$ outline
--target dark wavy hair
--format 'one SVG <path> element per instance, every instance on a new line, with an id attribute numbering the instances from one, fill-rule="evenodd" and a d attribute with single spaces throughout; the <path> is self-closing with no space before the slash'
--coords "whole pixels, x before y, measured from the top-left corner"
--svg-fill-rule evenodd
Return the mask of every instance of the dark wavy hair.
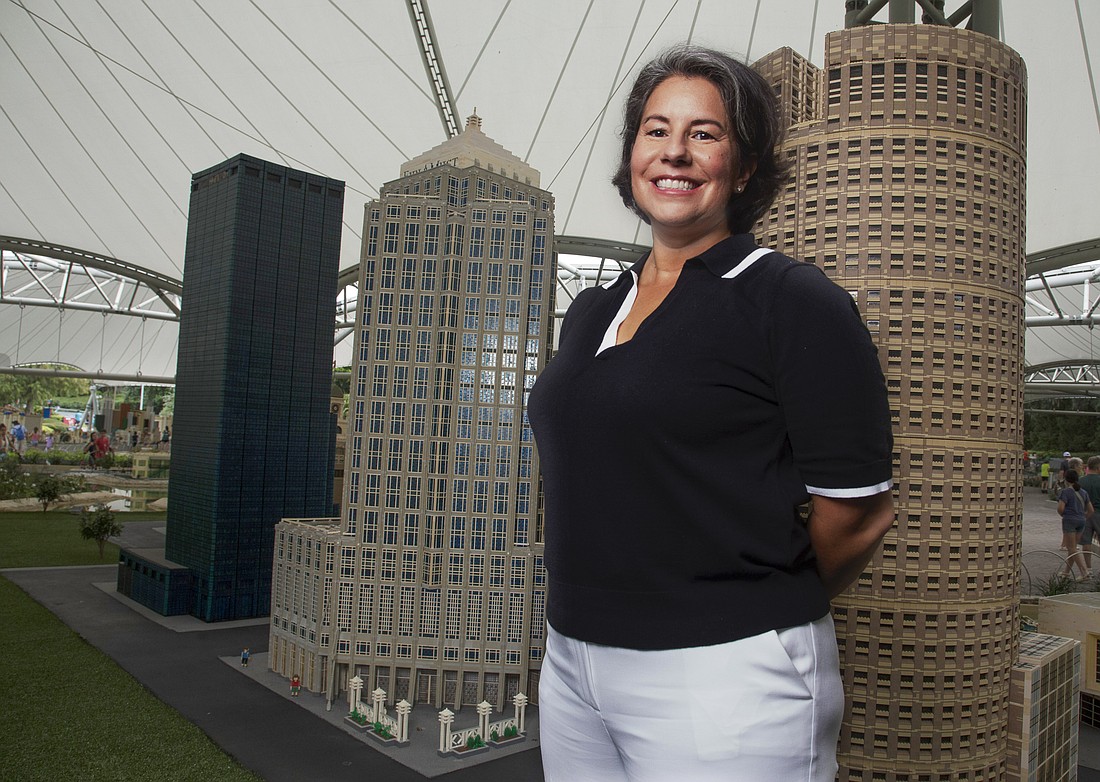
<path id="1" fill-rule="evenodd" d="M 740 194 L 732 191 L 726 210 L 728 228 L 734 233 L 748 233 L 756 221 L 766 213 L 788 178 L 790 164 L 778 154 L 777 148 L 784 134 L 772 88 L 762 76 L 743 63 L 721 52 L 701 47 L 682 45 L 667 50 L 641 69 L 624 106 L 621 159 L 612 180 L 625 204 L 648 224 L 650 219 L 636 204 L 632 190 L 630 160 L 646 103 L 654 90 L 665 80 L 674 76 L 705 79 L 715 85 L 724 103 L 741 164 L 755 163 L 755 171 Z M 731 178 L 735 178 L 741 171 L 731 171 Z"/>

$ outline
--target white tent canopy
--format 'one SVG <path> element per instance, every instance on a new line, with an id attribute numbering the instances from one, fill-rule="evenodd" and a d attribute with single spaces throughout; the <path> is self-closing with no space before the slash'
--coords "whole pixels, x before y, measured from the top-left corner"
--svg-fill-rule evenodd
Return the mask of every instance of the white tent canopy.
<path id="1" fill-rule="evenodd" d="M 242 151 L 347 181 L 341 267 L 358 261 L 363 203 L 398 175 L 400 164 L 447 138 L 407 2 L 333 0 L 140 1 L 4 0 L 0 7 L 0 148 L 4 150 L 0 190 L 0 234 L 42 240 L 109 256 L 181 279 L 190 175 Z M 646 227 L 624 209 L 608 182 L 615 155 L 624 87 L 640 64 L 666 45 L 689 40 L 733 52 L 750 60 L 787 45 L 820 65 L 825 33 L 843 28 L 844 0 L 492 0 L 436 3 L 430 3 L 436 51 L 451 88 L 459 124 L 476 109 L 486 134 L 542 172 L 542 186 L 556 194 L 557 234 L 646 244 Z M 1025 57 L 1029 81 L 1027 248 L 1030 253 L 1100 237 L 1100 115 L 1089 55 L 1100 43 L 1100 3 L 1065 0 L 1049 3 L 1003 0 L 1002 38 Z M 92 370 L 167 375 L 174 373 L 175 329 L 167 322 L 0 304 L 0 351 L 20 361 L 63 360 Z M 1028 365 L 1092 358 L 1092 339 L 1077 326 L 1036 329 L 1027 338 Z M 948 0 L 948 13 L 963 4 Z"/>

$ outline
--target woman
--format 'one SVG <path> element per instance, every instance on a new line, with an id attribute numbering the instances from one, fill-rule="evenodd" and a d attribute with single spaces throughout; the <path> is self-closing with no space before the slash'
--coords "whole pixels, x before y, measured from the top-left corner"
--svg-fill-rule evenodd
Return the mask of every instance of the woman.
<path id="1" fill-rule="evenodd" d="M 1072 577 L 1072 568 L 1075 564 L 1080 572 L 1079 581 L 1089 580 L 1090 574 L 1082 556 L 1077 550 L 1080 537 L 1085 525 L 1086 517 L 1095 511 L 1088 495 L 1080 486 L 1078 472 L 1072 468 L 1065 471 L 1065 480 L 1068 485 L 1060 491 L 1058 502 L 1058 512 L 1062 517 L 1062 548 L 1066 550 L 1067 556 L 1062 577 Z"/>
<path id="2" fill-rule="evenodd" d="M 849 296 L 814 267 L 757 247 L 748 231 L 769 208 L 788 173 L 774 151 L 782 133 L 770 87 L 756 72 L 718 52 L 686 47 L 668 51 L 642 70 L 626 103 L 621 162 L 613 181 L 627 205 L 652 226 L 652 251 L 612 283 L 582 291 L 563 320 L 559 350 L 532 390 L 528 412 L 536 436 L 544 478 L 546 562 L 549 577 L 548 640 L 540 681 L 540 732 L 547 780 L 832 780 L 843 701 L 829 601 L 858 576 L 892 523 L 890 426 L 884 383 L 873 344 Z M 807 522 L 798 511 L 814 495 Z"/>

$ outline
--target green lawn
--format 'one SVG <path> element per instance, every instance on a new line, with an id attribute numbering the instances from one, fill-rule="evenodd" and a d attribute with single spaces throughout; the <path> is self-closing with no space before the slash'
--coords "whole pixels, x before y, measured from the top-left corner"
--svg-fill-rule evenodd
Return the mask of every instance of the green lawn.
<path id="1" fill-rule="evenodd" d="M 103 560 L 99 558 L 97 543 L 80 538 L 79 515 L 65 511 L 0 513 L 0 568 L 107 564 L 117 562 L 118 548 L 111 543 L 105 544 Z M 116 518 L 124 525 L 129 521 L 163 520 L 166 514 L 162 513 L 119 513 Z"/>
<path id="2" fill-rule="evenodd" d="M 147 692 L 138 682 L 5 578 L 0 577 L 0 616 L 5 617 L 5 631 L 0 636 L 0 655 L 4 668 L 0 697 L 0 730 L 5 748 L 0 753 L 0 779 L 97 781 L 146 780 L 162 776 L 153 769 L 171 769 L 172 780 L 257 780 L 182 716 Z M 80 539 L 76 515 L 62 513 L 0 513 L 0 567 L 99 564 L 96 543 Z M 122 520 L 161 519 L 164 514 L 119 514 Z M 113 563 L 118 551 L 112 546 L 104 561 Z"/>

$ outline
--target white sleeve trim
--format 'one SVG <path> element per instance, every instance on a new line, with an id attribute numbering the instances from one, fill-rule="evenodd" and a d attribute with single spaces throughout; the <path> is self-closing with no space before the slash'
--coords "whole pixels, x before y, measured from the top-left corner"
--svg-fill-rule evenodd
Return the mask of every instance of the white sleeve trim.
<path id="1" fill-rule="evenodd" d="M 867 497 L 875 495 L 891 489 L 893 484 L 891 479 L 873 486 L 854 488 L 825 488 L 815 487 L 807 485 L 806 488 L 810 494 L 833 498 L 850 498 Z"/>
<path id="2" fill-rule="evenodd" d="M 601 343 L 595 355 L 599 355 L 605 350 L 617 344 L 617 336 L 619 327 L 627 317 L 636 299 L 638 290 L 638 280 L 635 272 L 630 269 L 630 273 L 633 278 L 633 284 L 615 316 L 608 327 Z"/>

